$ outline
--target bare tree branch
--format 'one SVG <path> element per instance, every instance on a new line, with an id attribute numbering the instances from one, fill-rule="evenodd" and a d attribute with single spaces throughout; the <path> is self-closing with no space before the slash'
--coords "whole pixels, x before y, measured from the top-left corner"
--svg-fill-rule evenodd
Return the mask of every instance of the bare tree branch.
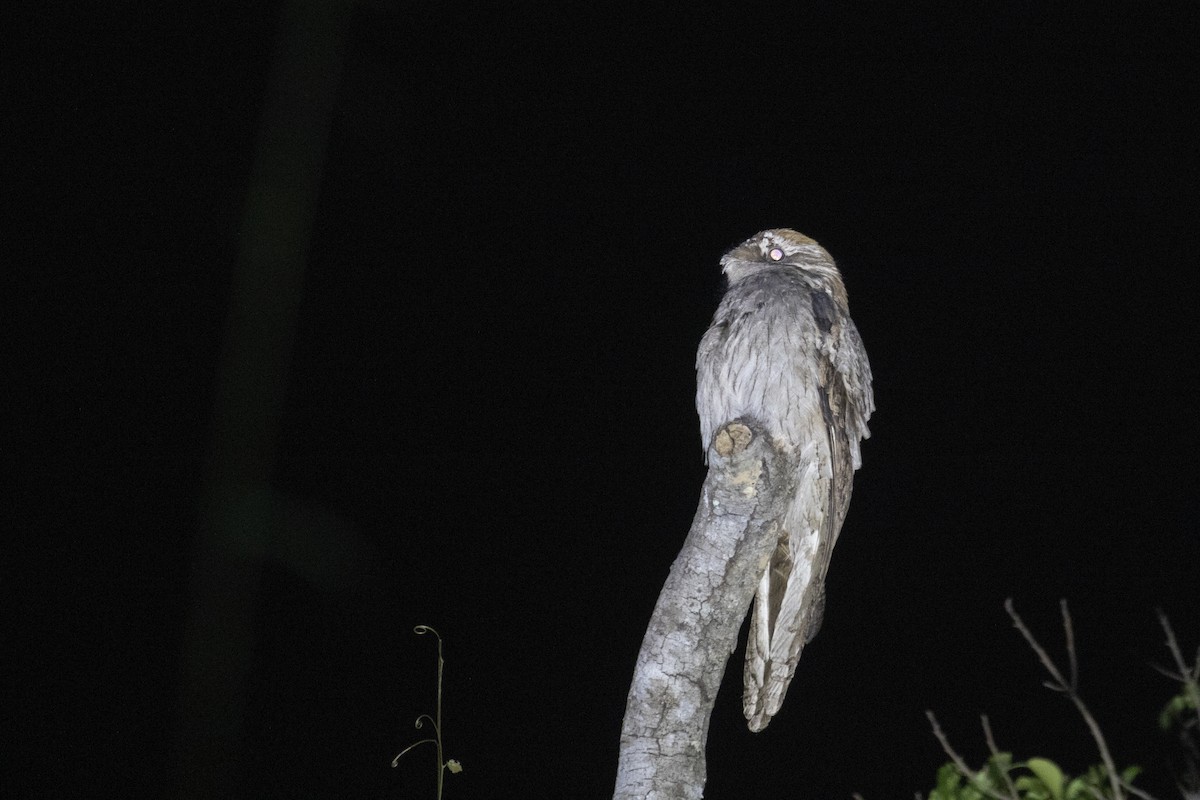
<path id="1" fill-rule="evenodd" d="M 1158 800 L 1154 796 L 1134 786 L 1123 778 L 1119 778 L 1120 783 L 1123 788 L 1130 793 L 1144 800 Z"/>
<path id="2" fill-rule="evenodd" d="M 1072 675 L 1072 680 L 1068 682 L 1016 612 L 1011 598 L 1006 598 L 1004 606 L 1015 626 L 1038 656 L 1044 667 L 1054 679 L 1055 684 L 1047 684 L 1049 688 L 1066 693 L 1085 721 L 1096 744 L 1107 773 L 1113 798 L 1122 798 L 1121 780 L 1100 728 L 1098 724 L 1077 692 L 1076 662 L 1073 635 L 1068 608 L 1065 600 L 1059 601 L 1064 622 L 1064 629 Z"/>
<path id="3" fill-rule="evenodd" d="M 976 773 L 971 770 L 961 755 L 956 752 L 950 744 L 948 739 L 940 727 L 934 714 L 931 710 L 926 710 L 926 715 L 930 722 L 933 730 L 933 735 L 937 738 L 943 749 L 961 775 L 969 781 L 973 781 Z M 1016 800 L 1017 795 L 1013 794 L 1006 796 L 981 785 L 975 785 L 977 789 L 995 800 Z"/>
<path id="4" fill-rule="evenodd" d="M 662 800 L 699 800 L 705 784 L 705 749 L 710 718 L 724 670 L 760 578 L 777 543 L 779 526 L 798 469 L 775 450 L 757 422 L 741 420 L 728 423 L 717 433 L 709 452 L 709 469 L 694 522 L 656 604 L 638 656 L 623 723 L 614 800 L 641 800 L 650 796 Z"/>
<path id="5" fill-rule="evenodd" d="M 1183 685 L 1183 694 L 1187 697 L 1195 716 L 1195 720 L 1179 717 L 1177 732 L 1182 753 L 1176 765 L 1172 768 L 1177 786 L 1182 796 L 1190 800 L 1200 800 L 1200 646 L 1198 646 L 1194 663 L 1190 666 L 1185 662 L 1182 650 L 1165 613 L 1160 608 L 1157 615 L 1167 637 L 1166 645 L 1172 656 L 1176 667 L 1175 673 L 1156 666 L 1158 671 Z"/>
<path id="6" fill-rule="evenodd" d="M 1070 687 L 1076 691 L 1078 687 L 1078 663 L 1075 646 L 1072 621 L 1065 598 L 1060 600 L 1060 610 L 1063 622 L 1065 642 L 1068 657 L 1070 676 Z"/>
<path id="7" fill-rule="evenodd" d="M 996 744 L 990 725 L 987 714 L 981 714 L 981 725 L 983 729 L 987 745 L 991 756 L 995 757 L 999 755 L 999 750 Z M 1001 771 L 1004 779 L 1009 796 L 1016 799 L 1018 796 L 1016 788 L 1009 774 L 1007 769 Z"/>
<path id="8" fill-rule="evenodd" d="M 1180 647 L 1167 617 L 1163 611 L 1158 610 L 1159 621 L 1167 637 L 1166 645 L 1171 653 L 1178 671 L 1177 675 L 1164 674 L 1176 679 L 1183 683 L 1193 705 L 1197 718 L 1197 723 L 1200 724 L 1200 647 L 1198 647 L 1195 662 L 1190 666 L 1186 664 Z"/>

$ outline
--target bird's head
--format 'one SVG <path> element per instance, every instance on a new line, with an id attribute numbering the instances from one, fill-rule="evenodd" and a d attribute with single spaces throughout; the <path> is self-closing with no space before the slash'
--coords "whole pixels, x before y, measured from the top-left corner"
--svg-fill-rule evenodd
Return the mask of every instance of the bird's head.
<path id="1" fill-rule="evenodd" d="M 798 270 L 817 287 L 826 289 L 844 306 L 846 302 L 846 294 L 840 274 L 830 254 L 814 240 L 792 229 L 781 228 L 762 231 L 726 253 L 721 260 L 723 270 L 731 285 L 749 276 L 771 269 L 790 267 Z"/>

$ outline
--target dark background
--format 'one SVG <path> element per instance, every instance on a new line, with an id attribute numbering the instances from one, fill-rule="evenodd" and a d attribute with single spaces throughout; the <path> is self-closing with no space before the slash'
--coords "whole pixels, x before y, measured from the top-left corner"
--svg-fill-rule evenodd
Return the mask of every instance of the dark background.
<path id="1" fill-rule="evenodd" d="M 74 8 L 11 22 L 3 122 L 11 350 L 15 419 L 3 447 L 15 478 L 13 578 L 7 796 L 431 797 L 433 752 L 424 745 L 391 770 L 390 758 L 421 734 L 411 721 L 434 708 L 435 644 L 411 627 L 431 624 L 445 637 L 445 754 L 464 763 L 446 797 L 608 797 L 632 664 L 657 593 L 690 525 L 704 471 L 693 403 L 695 347 L 721 295 L 720 254 L 763 227 L 794 227 L 816 238 L 838 259 L 873 366 L 878 409 L 831 574 L 825 628 L 806 652 L 782 712 L 762 735 L 749 734 L 740 715 L 741 648 L 734 654 L 710 730 L 708 796 L 898 797 L 929 789 L 943 756 L 922 713 L 929 707 L 972 763 L 986 755 L 977 715 L 986 711 L 1003 748 L 1056 759 L 1072 774 L 1099 759 L 1067 700 L 1039 687 L 1044 675 L 1001 609 L 1009 595 L 1052 652 L 1061 653 L 1057 600 L 1068 597 L 1077 627 L 1083 689 L 1119 762 L 1146 765 L 1146 786 L 1170 797 L 1155 716 L 1176 688 L 1148 666 L 1167 659 L 1153 610 L 1169 613 L 1187 649 L 1200 637 L 1194 411 L 1197 232 L 1196 17 L 1187 4 L 1048 11 L 1026 2 L 935 13 L 795 5 L 722 11 L 693 6 L 647 11 L 366 2 L 329 15 L 267 4 L 112 5 L 103 14 Z M 270 78 L 286 42 L 316 43 L 334 55 L 324 119 L 320 86 Z M 293 293 L 277 293 L 252 244 L 299 218 Z M 257 168 L 275 158 L 284 184 L 311 175 L 311 211 L 289 217 L 288 197 L 247 205 Z M 187 633 L 204 612 L 236 621 L 212 649 Z M 324 157 L 290 167 L 287 147 L 260 134 L 274 124 Z M 315 114 L 284 125 L 267 111 L 279 87 Z M 259 322 L 278 345 L 261 369 L 241 335 Z M 264 281 L 236 327 L 236 286 Z M 198 696 L 187 686 L 209 671 L 224 676 Z M 196 741 L 217 742 L 211 764 L 196 760 Z M 250 371 L 230 385 L 230 362 Z"/>

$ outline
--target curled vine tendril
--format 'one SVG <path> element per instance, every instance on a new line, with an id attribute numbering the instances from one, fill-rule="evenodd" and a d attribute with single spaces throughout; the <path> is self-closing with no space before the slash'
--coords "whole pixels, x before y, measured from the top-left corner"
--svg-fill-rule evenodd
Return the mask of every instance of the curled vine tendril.
<path id="1" fill-rule="evenodd" d="M 441 717 L 442 681 L 444 665 L 442 649 L 442 638 L 434 628 L 424 625 L 414 626 L 414 632 L 419 635 L 431 632 L 437 639 L 438 644 L 436 705 L 435 716 L 422 714 L 417 717 L 414 724 L 415 728 L 419 730 L 423 727 L 423 721 L 428 721 L 433 729 L 433 736 L 416 741 L 397 754 L 391 763 L 393 768 L 397 767 L 400 758 L 411 750 L 425 743 L 435 744 L 438 765 L 437 790 L 437 799 L 441 800 L 444 774 L 447 769 L 453 773 L 460 772 L 462 768 L 458 761 L 452 759 L 446 760 L 443 756 Z"/>

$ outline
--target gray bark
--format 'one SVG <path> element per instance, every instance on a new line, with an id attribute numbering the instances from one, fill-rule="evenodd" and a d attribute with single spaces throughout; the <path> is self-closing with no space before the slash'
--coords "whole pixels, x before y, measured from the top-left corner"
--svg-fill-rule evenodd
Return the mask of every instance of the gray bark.
<path id="1" fill-rule="evenodd" d="M 796 471 L 753 420 L 738 420 L 719 429 L 709 450 L 709 468 L 694 521 L 655 606 L 636 664 L 622 729 L 614 800 L 677 800 L 701 798 L 706 779 L 705 750 L 710 718 L 728 658 L 736 646 L 738 634 L 758 584 L 778 540 L 779 521 L 785 511 Z"/>

